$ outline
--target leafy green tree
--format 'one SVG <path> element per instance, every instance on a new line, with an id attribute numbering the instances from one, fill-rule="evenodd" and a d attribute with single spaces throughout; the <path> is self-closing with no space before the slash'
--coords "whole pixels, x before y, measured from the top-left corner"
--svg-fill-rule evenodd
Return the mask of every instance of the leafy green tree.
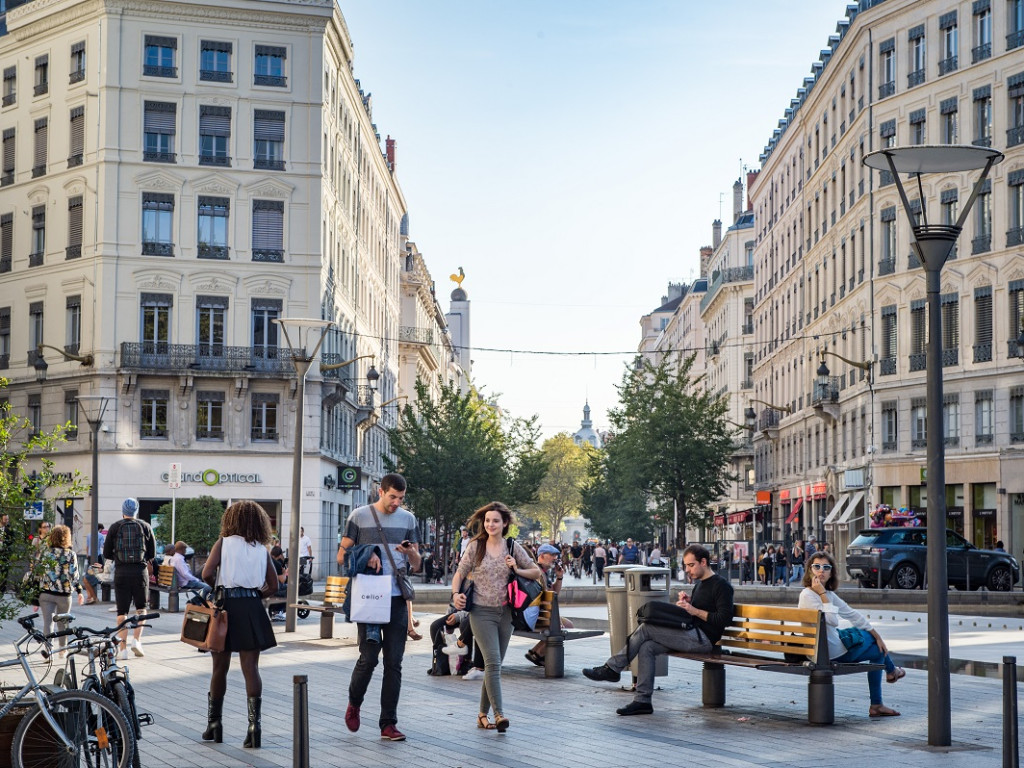
<path id="1" fill-rule="evenodd" d="M 186 542 L 199 555 L 207 555 L 218 538 L 225 506 L 223 502 L 208 495 L 177 501 L 175 509 L 175 535 L 177 539 Z M 154 526 L 154 534 L 156 539 L 166 544 L 175 543 L 171 541 L 172 511 L 172 504 L 163 504 L 158 511 L 159 519 Z"/>
<path id="2" fill-rule="evenodd" d="M 546 440 L 541 448 L 548 469 L 538 487 L 536 502 L 526 506 L 527 511 L 539 522 L 546 538 L 555 539 L 565 519 L 579 514 L 582 504 L 582 490 L 588 479 L 589 456 L 595 451 L 589 444 L 585 446 L 577 445 L 568 433 L 562 432 Z"/>
<path id="3" fill-rule="evenodd" d="M 646 495 L 627 482 L 624 474 L 610 467 L 608 463 L 614 459 L 605 450 L 591 455 L 588 467 L 588 479 L 581 492 L 581 512 L 588 521 L 589 526 L 598 538 L 622 541 L 631 536 L 641 538 L 654 527 L 647 507 Z"/>

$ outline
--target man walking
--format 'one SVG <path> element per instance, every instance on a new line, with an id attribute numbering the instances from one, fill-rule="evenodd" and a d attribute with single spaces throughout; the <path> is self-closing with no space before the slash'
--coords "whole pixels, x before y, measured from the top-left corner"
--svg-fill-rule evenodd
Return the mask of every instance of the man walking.
<path id="1" fill-rule="evenodd" d="M 621 551 L 618 561 L 620 564 L 633 565 L 638 565 L 640 555 L 638 546 L 635 545 L 632 538 L 628 538 L 624 546 Z"/>
<path id="2" fill-rule="evenodd" d="M 113 580 L 118 625 L 126 619 L 130 606 L 133 602 L 138 615 L 147 612 L 149 579 L 152 572 L 152 562 L 156 555 L 153 531 L 147 522 L 136 519 L 140 506 L 136 498 L 126 498 L 122 505 L 122 518 L 109 527 L 102 552 L 105 559 L 112 559 L 116 565 Z M 144 624 L 135 628 L 130 648 L 138 658 L 144 656 L 141 640 Z M 127 628 L 120 632 L 120 658 L 128 659 Z"/>
<path id="3" fill-rule="evenodd" d="M 392 741 L 404 741 L 406 736 L 397 729 L 397 708 L 401 685 L 401 670 L 408 627 L 407 605 L 399 590 L 391 560 L 400 572 L 409 564 L 416 571 L 422 561 L 417 546 L 417 527 L 415 517 L 401 505 L 406 493 L 406 481 L 400 474 L 392 473 L 381 478 L 379 499 L 372 504 L 354 510 L 349 517 L 338 555 L 338 562 L 342 561 L 346 554 L 358 560 L 366 555 L 366 550 L 375 546 L 391 548 L 392 558 L 370 554 L 367 562 L 369 570 L 392 576 L 390 623 L 382 625 L 380 642 L 367 641 L 366 624 L 358 623 L 359 656 L 352 673 L 349 690 L 349 701 L 345 716 L 346 727 L 354 732 L 360 728 L 360 710 L 375 667 L 382 650 L 384 667 L 379 722 L 381 738 Z"/>
<path id="4" fill-rule="evenodd" d="M 598 681 L 619 682 L 621 672 L 635 659 L 639 659 L 635 698 L 630 704 L 616 710 L 619 715 L 628 716 L 654 713 L 651 701 L 654 684 L 656 657 L 669 651 L 708 653 L 720 638 L 724 629 L 732 621 L 734 609 L 733 589 L 730 583 L 712 571 L 709 565 L 710 553 L 701 545 L 689 545 L 683 552 L 683 564 L 688 576 L 696 584 L 691 597 L 680 591 L 677 605 L 693 617 L 693 626 L 689 630 L 643 623 L 629 637 L 625 646 L 602 666 L 582 669 L 585 677 Z"/>

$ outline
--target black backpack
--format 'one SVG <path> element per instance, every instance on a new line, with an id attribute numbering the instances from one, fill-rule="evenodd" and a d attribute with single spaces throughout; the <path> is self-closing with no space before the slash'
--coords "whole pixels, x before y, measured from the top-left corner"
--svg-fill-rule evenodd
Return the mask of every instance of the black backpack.
<path id="1" fill-rule="evenodd" d="M 146 550 L 145 531 L 143 524 L 132 518 L 125 518 L 119 527 L 117 540 L 115 546 L 115 559 L 117 563 L 132 564 L 144 562 Z"/>

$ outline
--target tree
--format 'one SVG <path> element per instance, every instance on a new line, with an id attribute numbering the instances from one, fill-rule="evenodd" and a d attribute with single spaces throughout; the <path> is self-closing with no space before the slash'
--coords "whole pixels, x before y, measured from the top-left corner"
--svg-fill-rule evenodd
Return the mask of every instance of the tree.
<path id="1" fill-rule="evenodd" d="M 224 503 L 208 495 L 182 500 L 177 503 L 175 509 L 175 537 L 191 546 L 197 555 L 207 555 L 220 534 L 221 522 L 224 512 Z M 159 541 L 172 544 L 171 537 L 172 504 L 163 504 L 157 513 L 160 517 L 154 528 L 155 538 Z"/>
<path id="2" fill-rule="evenodd" d="M 646 507 L 647 501 L 644 493 L 628 483 L 624 486 L 625 474 L 609 466 L 614 459 L 606 450 L 591 455 L 588 467 L 588 478 L 581 494 L 581 510 L 591 529 L 598 538 L 622 541 L 631 536 L 640 537 L 652 530 L 651 516 Z"/>
<path id="3" fill-rule="evenodd" d="M 551 437 L 543 443 L 541 450 L 546 462 L 547 470 L 538 488 L 536 501 L 525 508 L 540 524 L 547 538 L 555 540 L 565 518 L 579 514 L 582 504 L 582 490 L 587 481 L 590 455 L 596 450 L 588 445 L 584 447 L 576 444 L 568 434 L 563 432 Z"/>
<path id="4" fill-rule="evenodd" d="M 712 504 L 727 491 L 729 483 L 736 479 L 728 469 L 730 457 L 735 449 L 737 430 L 725 420 L 728 402 L 707 390 L 704 375 L 693 375 L 694 354 L 687 357 L 668 356 L 655 366 L 645 361 L 640 368 L 628 368 L 618 388 L 621 403 L 608 414 L 616 436 L 608 443 L 606 467 L 613 488 L 643 494 L 653 507 L 654 519 L 661 524 L 671 522 L 676 508 L 682 539 L 677 545 L 685 543 L 685 524 L 709 517 Z"/>

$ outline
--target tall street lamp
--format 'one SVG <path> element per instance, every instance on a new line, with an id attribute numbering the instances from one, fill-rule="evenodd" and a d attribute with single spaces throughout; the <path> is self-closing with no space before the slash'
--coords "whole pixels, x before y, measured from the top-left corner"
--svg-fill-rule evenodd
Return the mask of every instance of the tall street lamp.
<path id="1" fill-rule="evenodd" d="M 960 145 L 920 145 L 900 148 L 888 148 L 870 153 L 862 159 L 866 167 L 891 172 L 912 231 L 912 245 L 925 270 L 928 314 L 928 327 L 926 351 L 927 451 L 927 510 L 928 658 L 929 695 L 928 742 L 930 746 L 950 746 L 951 740 L 950 682 L 946 542 L 945 532 L 946 518 L 942 403 L 943 397 L 940 292 L 940 272 L 954 246 L 968 215 L 992 167 L 1003 159 L 1003 154 L 990 148 Z M 936 172 L 949 173 L 979 170 L 981 173 L 955 224 L 928 224 L 920 175 Z M 901 172 L 915 176 L 922 205 L 920 223 L 916 222 L 900 176 Z"/>
<path id="2" fill-rule="evenodd" d="M 290 517 L 289 554 L 289 565 L 290 573 L 287 582 L 286 632 L 295 632 L 299 577 L 299 550 L 301 510 L 304 409 L 304 380 L 313 360 L 316 356 L 331 325 L 331 321 L 297 318 L 279 318 L 272 321 L 279 325 L 287 343 L 298 380 L 292 488 L 292 508 Z"/>
<path id="3" fill-rule="evenodd" d="M 91 503 L 90 529 L 87 550 L 95 562 L 101 554 L 98 550 L 98 535 L 99 531 L 98 514 L 99 499 L 98 486 L 99 458 L 98 443 L 98 435 L 106 409 L 112 398 L 100 395 L 87 395 L 77 397 L 77 404 L 90 427 L 92 444 Z"/>

